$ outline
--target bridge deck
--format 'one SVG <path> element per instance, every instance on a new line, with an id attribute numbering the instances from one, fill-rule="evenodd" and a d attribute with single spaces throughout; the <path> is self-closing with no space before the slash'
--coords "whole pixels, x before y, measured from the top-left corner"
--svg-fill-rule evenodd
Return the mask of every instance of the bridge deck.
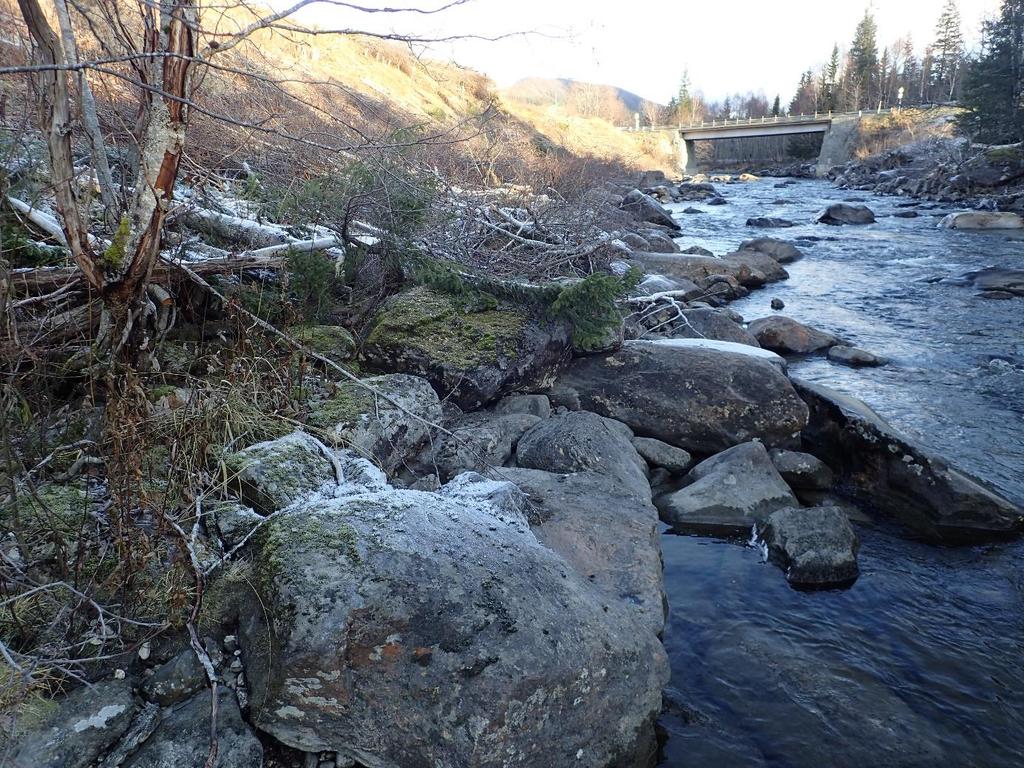
<path id="1" fill-rule="evenodd" d="M 822 132 L 827 131 L 834 119 L 862 117 L 864 112 L 826 113 L 819 113 L 806 115 L 708 120 L 683 124 L 656 126 L 627 127 L 622 130 L 628 131 L 653 132 L 675 132 L 687 140 L 697 140 Z M 886 109 L 869 112 L 868 114 L 886 114 L 892 111 Z"/>

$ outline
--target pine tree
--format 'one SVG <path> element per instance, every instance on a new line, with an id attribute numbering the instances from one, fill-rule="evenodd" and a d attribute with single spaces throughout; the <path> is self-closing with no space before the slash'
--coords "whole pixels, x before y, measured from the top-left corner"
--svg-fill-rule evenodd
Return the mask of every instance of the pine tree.
<path id="1" fill-rule="evenodd" d="M 878 96 L 878 72 L 877 27 L 870 10 L 866 8 L 864 16 L 857 26 L 851 49 L 852 72 L 851 73 L 854 96 L 852 109 L 873 108 Z"/>
<path id="2" fill-rule="evenodd" d="M 780 95 L 777 94 L 774 99 L 771 110 L 771 117 L 777 117 L 781 115 Z"/>
<path id="3" fill-rule="evenodd" d="M 693 108 L 693 99 L 690 90 L 690 79 L 688 74 L 688 70 L 684 70 L 678 89 L 675 106 L 677 121 L 681 124 L 690 122 L 692 118 Z"/>
<path id="4" fill-rule="evenodd" d="M 912 105 L 920 103 L 918 91 L 916 87 L 920 77 L 920 65 L 915 55 L 912 39 L 908 35 L 903 48 L 903 62 L 899 85 L 903 90 L 903 97 L 902 104 L 907 105 Z"/>
<path id="5" fill-rule="evenodd" d="M 962 126 L 979 141 L 991 143 L 1024 142 L 1024 0 L 1003 0 L 999 15 L 983 27 L 982 53 L 968 68 L 963 90 L 962 102 L 967 111 L 961 119 Z"/>
<path id="6" fill-rule="evenodd" d="M 822 111 L 839 111 L 841 107 L 839 89 L 840 63 L 840 50 L 838 44 L 834 44 L 830 59 L 822 71 L 820 89 L 822 103 L 821 105 Z"/>
<path id="7" fill-rule="evenodd" d="M 933 63 L 931 73 L 929 99 L 935 101 L 945 101 L 952 100 L 959 84 L 960 76 L 964 58 L 964 43 L 959 9 L 956 0 L 946 0 L 936 26 L 935 41 L 933 45 Z"/>

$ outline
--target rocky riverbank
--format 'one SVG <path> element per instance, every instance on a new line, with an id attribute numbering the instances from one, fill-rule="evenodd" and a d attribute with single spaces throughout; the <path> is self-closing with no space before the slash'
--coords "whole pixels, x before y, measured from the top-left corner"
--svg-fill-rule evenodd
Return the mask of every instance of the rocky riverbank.
<path id="1" fill-rule="evenodd" d="M 831 169 L 827 175 L 841 188 L 868 191 L 878 194 L 897 195 L 963 205 L 970 208 L 1018 213 L 1024 213 L 1024 148 L 1020 145 L 992 146 L 972 145 L 966 138 L 932 138 L 911 143 Z"/>
<path id="2" fill-rule="evenodd" d="M 353 346 L 341 330 L 322 329 L 318 342 L 365 367 L 364 386 L 331 379 L 311 395 L 308 419 L 293 433 L 226 455 L 223 485 L 205 504 L 200 566 L 211 574 L 200 631 L 217 686 L 185 638 L 173 637 L 138 654 L 92 689 L 81 689 L 23 726 L 11 749 L 14 766 L 202 766 L 207 757 L 211 698 L 217 701 L 218 766 L 366 766 L 643 766 L 651 764 L 668 667 L 661 639 L 667 613 L 659 540 L 661 528 L 758 544 L 794 588 L 842 588 L 858 578 L 858 527 L 866 513 L 887 517 L 938 544 L 996 540 L 1020 533 L 1024 511 L 891 428 L 864 403 L 788 376 L 787 358 L 818 354 L 864 362 L 842 339 L 777 314 L 746 323 L 727 304 L 788 275 L 784 265 L 813 257 L 796 244 L 758 236 L 730 254 L 681 253 L 674 239 L 682 224 L 659 201 L 726 201 L 710 179 L 675 184 L 660 178 L 608 190 L 608 199 L 632 221 L 608 226 L 611 274 L 636 276 L 636 288 L 622 301 L 624 320 L 598 344 L 580 345 L 576 327 L 516 292 L 452 294 L 435 287 L 412 286 L 390 299 Z M 870 225 L 859 206 L 841 205 L 823 212 L 822 227 Z"/>

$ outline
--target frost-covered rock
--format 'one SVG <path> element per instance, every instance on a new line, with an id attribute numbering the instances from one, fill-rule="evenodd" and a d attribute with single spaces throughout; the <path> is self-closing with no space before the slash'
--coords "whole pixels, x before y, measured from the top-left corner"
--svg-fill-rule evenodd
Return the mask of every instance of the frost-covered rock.
<path id="1" fill-rule="evenodd" d="M 297 431 L 281 438 L 256 444 L 226 457 L 224 462 L 230 488 L 246 503 L 259 513 L 266 515 L 285 507 L 300 497 L 337 482 L 337 476 L 332 462 L 319 442 L 304 432 Z"/>
<path id="2" fill-rule="evenodd" d="M 668 674 L 664 651 L 654 632 L 638 630 L 636 609 L 629 601 L 602 591 L 569 561 L 540 542 L 528 525 L 523 494 L 508 483 L 461 476 L 437 493 L 390 489 L 378 477 L 361 488 L 350 481 L 348 495 L 291 509 L 271 520 L 252 547 L 263 605 L 242 605 L 240 640 L 251 690 L 252 722 L 287 745 L 309 752 L 328 750 L 372 768 L 400 768 L 417 765 L 480 766 L 543 765 L 551 768 L 645 764 L 653 748 L 653 723 Z"/>

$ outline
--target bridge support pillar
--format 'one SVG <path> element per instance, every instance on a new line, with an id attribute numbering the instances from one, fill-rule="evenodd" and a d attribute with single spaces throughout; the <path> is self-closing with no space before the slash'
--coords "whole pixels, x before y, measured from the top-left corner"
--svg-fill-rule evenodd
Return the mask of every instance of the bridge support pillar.
<path id="1" fill-rule="evenodd" d="M 680 167 L 684 175 L 695 175 L 698 171 L 696 160 L 696 152 L 695 141 L 692 140 L 680 139 Z"/>

